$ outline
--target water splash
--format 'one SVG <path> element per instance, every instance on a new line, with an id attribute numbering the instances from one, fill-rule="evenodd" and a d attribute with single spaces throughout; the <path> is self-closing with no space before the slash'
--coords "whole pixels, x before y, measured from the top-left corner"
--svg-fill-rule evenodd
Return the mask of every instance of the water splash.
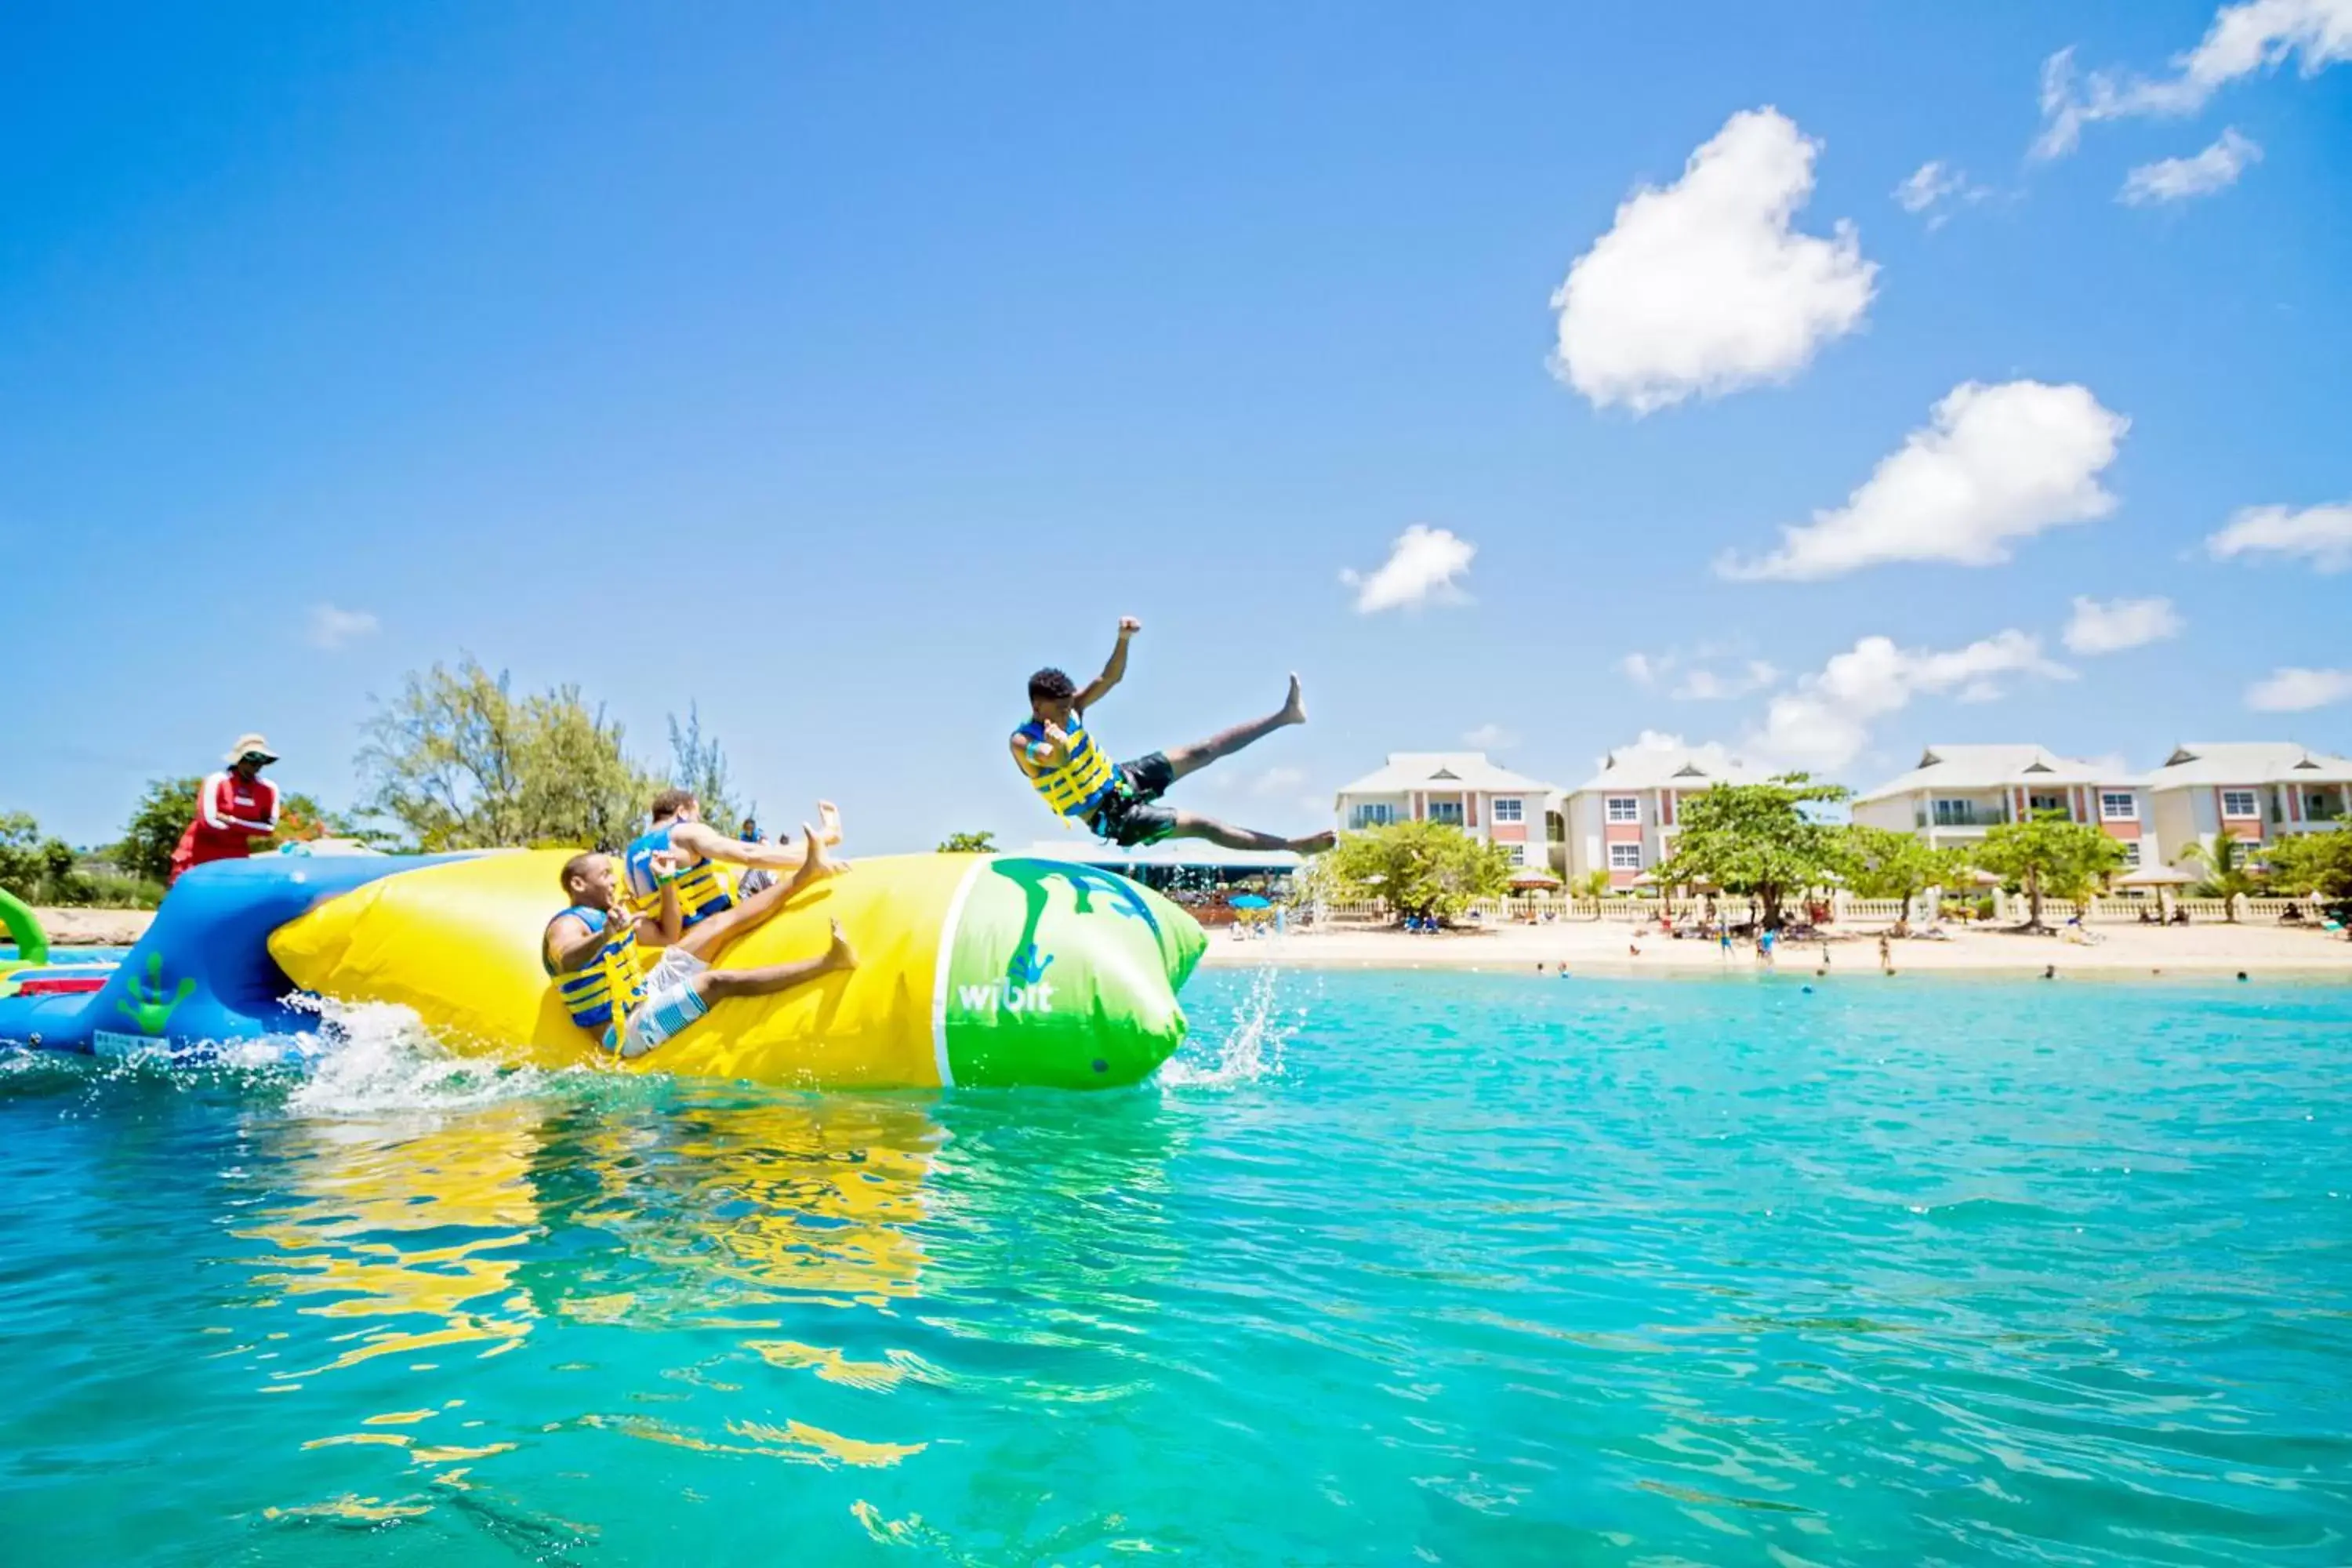
<path id="1" fill-rule="evenodd" d="M 1198 1032 L 1184 1051 L 1163 1065 L 1157 1078 L 1163 1086 L 1183 1089 L 1230 1089 L 1283 1074 L 1286 1045 L 1306 1024 L 1309 1006 L 1289 1003 L 1285 983 L 1301 978 L 1271 963 L 1256 970 L 1230 1010 L 1223 1030 Z M 1319 975 L 1305 982 L 1319 994 Z"/>
<path id="2" fill-rule="evenodd" d="M 333 1117 L 366 1116 L 387 1111 L 454 1111 L 546 1093 L 560 1079 L 597 1076 L 584 1068 L 556 1071 L 503 1066 L 495 1061 L 455 1056 L 442 1047 L 412 1010 L 399 1005 L 381 1003 L 352 1004 L 302 997 L 293 1005 L 319 1015 L 319 1030 L 294 1038 L 308 1072 L 288 1095 L 286 1109 L 299 1114 Z M 270 1048 L 284 1050 L 282 1040 Z"/>

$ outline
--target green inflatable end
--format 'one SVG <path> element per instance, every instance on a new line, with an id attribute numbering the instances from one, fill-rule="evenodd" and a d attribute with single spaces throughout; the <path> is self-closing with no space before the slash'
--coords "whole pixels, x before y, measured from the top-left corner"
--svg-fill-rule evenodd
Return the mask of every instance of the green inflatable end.
<path id="1" fill-rule="evenodd" d="M 1140 1083 L 1182 1045 L 1188 1026 L 1175 994 L 1206 950 L 1206 938 L 1191 916 L 1156 893 L 1114 873 L 1069 862 L 999 857 L 976 867 L 950 940 L 949 977 L 942 1024 L 950 1079 L 958 1086 L 1034 1085 L 1070 1088 L 1112 1088 Z"/>
<path id="2" fill-rule="evenodd" d="M 31 908 L 11 894 L 0 889 L 0 928 L 5 928 L 16 948 L 16 961 L 19 965 L 28 967 L 47 963 L 49 952 L 48 941 Z"/>

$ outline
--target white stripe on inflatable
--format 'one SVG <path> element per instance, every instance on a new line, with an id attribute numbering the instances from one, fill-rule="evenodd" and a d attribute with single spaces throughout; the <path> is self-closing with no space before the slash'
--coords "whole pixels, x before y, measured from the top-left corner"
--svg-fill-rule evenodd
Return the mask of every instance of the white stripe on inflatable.
<path id="1" fill-rule="evenodd" d="M 950 970 L 957 930 L 968 896 L 987 860 L 976 858 L 959 882 L 950 902 L 940 931 L 931 1023 L 931 1029 L 936 1069 L 941 1088 L 954 1087 L 947 1039 L 947 1013 L 950 986 Z"/>

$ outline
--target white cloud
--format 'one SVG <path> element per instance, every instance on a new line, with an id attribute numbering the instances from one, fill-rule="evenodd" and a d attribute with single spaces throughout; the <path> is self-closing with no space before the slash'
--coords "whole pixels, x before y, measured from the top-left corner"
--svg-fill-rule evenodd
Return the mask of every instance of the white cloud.
<path id="1" fill-rule="evenodd" d="M 1250 793 L 1261 796 L 1294 794 L 1305 784 L 1307 775 L 1304 770 L 1294 766 L 1277 765 L 1265 769 L 1250 784 Z"/>
<path id="2" fill-rule="evenodd" d="M 1641 415 L 1699 395 L 1713 396 L 1793 377 L 1823 344 L 1859 327 L 1874 293 L 1875 265 L 1862 259 L 1853 225 L 1841 222 L 1831 239 L 1796 232 L 1790 225 L 1813 189 L 1812 163 L 1820 146 L 1777 110 L 1736 112 L 1718 133 L 1691 154 L 1681 180 L 1663 189 L 1643 186 L 1618 207 L 1613 226 L 1576 261 L 1550 301 L 1559 315 L 1554 372 L 1599 407 L 1621 403 Z"/>
<path id="3" fill-rule="evenodd" d="M 1737 674 L 1725 675 L 1706 668 L 1692 668 L 1668 695 L 1676 700 L 1731 700 L 1777 685 L 1781 673 L 1766 660 L 1749 659 Z"/>
<path id="4" fill-rule="evenodd" d="M 2332 64 L 2352 58 L 2352 0 L 2247 0 L 2220 9 L 2198 47 L 2173 58 L 2174 75 L 2155 80 L 2102 70 L 2077 78 L 2071 47 L 2058 52 L 2044 61 L 2040 95 L 2045 127 L 2032 148 L 2035 157 L 2051 158 L 2074 151 L 2084 124 L 2129 117 L 2178 117 L 2200 110 L 2220 89 L 2261 70 L 2275 68 L 2297 56 L 2300 74 L 2308 79 Z"/>
<path id="5" fill-rule="evenodd" d="M 1507 749 L 1517 745 L 1521 740 L 1518 734 L 1495 723 L 1486 723 L 1466 732 L 1461 737 L 1465 744 L 1479 750 L 1488 751 Z"/>
<path id="6" fill-rule="evenodd" d="M 2280 505 L 2241 509 L 2225 526 L 2206 540 L 2208 552 L 2218 560 L 2229 560 L 2243 554 L 2272 554 L 2307 558 L 2317 572 L 2331 574 L 2352 568 L 2352 500 L 2294 510 Z"/>
<path id="7" fill-rule="evenodd" d="M 1727 555 L 1716 563 L 1720 574 L 1739 579 L 1817 580 L 1890 562 L 1942 562 L 1978 567 L 2009 561 L 2011 542 L 2060 525 L 2094 520 L 2114 510 L 2115 500 L 2097 479 L 2112 462 L 2130 421 L 2101 405 L 2086 387 L 2021 381 L 2000 384 L 1962 384 L 1934 406 L 1930 423 L 1908 435 L 1902 448 L 1884 458 L 1842 508 L 1816 513 L 1810 526 L 1783 526 L 1781 548 L 1752 563 Z"/>
<path id="8" fill-rule="evenodd" d="M 2248 689 L 2245 701 L 2250 709 L 2263 711 L 2302 711 L 2352 700 L 2352 669 L 2294 668 L 2280 668 Z"/>
<path id="9" fill-rule="evenodd" d="M 1713 667 L 1719 661 L 1731 658 L 1740 651 L 1738 643 L 1703 642 L 1687 650 L 1676 647 L 1655 654 L 1631 652 L 1617 661 L 1617 668 L 1636 684 L 1653 690 L 1681 672 L 1666 694 L 1675 700 L 1731 700 L 1777 684 L 1781 673 L 1769 662 L 1752 658 L 1743 658 L 1729 673 Z"/>
<path id="10" fill-rule="evenodd" d="M 1904 649 L 1885 637 L 1868 637 L 1828 660 L 1822 672 L 1802 678 L 1795 689 L 1773 698 L 1762 729 L 1751 738 L 1752 749 L 1778 764 L 1817 770 L 1842 768 L 1864 751 L 1872 722 L 1906 707 L 1917 695 L 1953 692 L 1968 702 L 1991 700 L 2003 694 L 2002 676 L 2021 675 L 2069 679 L 2074 672 L 2044 658 L 2038 638 L 2011 628 L 1956 650 Z"/>
<path id="11" fill-rule="evenodd" d="M 2168 598 L 2121 599 L 2103 603 L 2087 596 L 2074 596 L 2072 616 L 2063 634 L 2063 642 L 2069 650 L 2084 655 L 2099 655 L 2122 651 L 2177 636 L 2186 625 Z"/>
<path id="12" fill-rule="evenodd" d="M 1964 172 L 1939 160 L 1926 163 L 1895 188 L 1894 198 L 1906 212 L 1925 216 L 1928 229 L 1937 228 L 1948 219 L 1950 203 L 1979 203 L 1991 194 L 1990 188 L 1969 179 Z"/>
<path id="13" fill-rule="evenodd" d="M 2173 202 L 2215 193 L 2234 184 L 2246 168 L 2263 157 L 2261 146 L 2229 127 L 2215 142 L 2192 157 L 2166 159 L 2136 167 L 2129 172 L 2116 199 L 2125 204 L 2137 205 Z"/>
<path id="14" fill-rule="evenodd" d="M 1369 574 L 1343 569 L 1340 582 L 1357 590 L 1356 609 L 1362 615 L 1393 608 L 1418 606 L 1433 599 L 1458 603 L 1465 598 L 1455 580 L 1466 573 L 1477 547 L 1445 530 L 1413 523 L 1394 542 L 1389 560 Z"/>
<path id="15" fill-rule="evenodd" d="M 326 650 L 337 649 L 358 638 L 375 635 L 380 629 L 380 619 L 371 612 L 344 610 L 331 603 L 320 603 L 309 610 L 305 637 L 310 646 Z"/>

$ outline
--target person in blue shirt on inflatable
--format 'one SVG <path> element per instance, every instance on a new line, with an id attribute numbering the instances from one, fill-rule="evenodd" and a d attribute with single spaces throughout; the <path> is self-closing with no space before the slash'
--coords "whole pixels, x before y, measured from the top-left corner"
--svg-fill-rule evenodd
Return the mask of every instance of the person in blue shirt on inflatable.
<path id="1" fill-rule="evenodd" d="M 691 790 L 668 787 L 656 794 L 651 804 L 652 828 L 628 844 L 622 856 L 628 901 L 636 913 L 649 913 L 661 895 L 653 866 L 658 857 L 676 856 L 680 868 L 675 872 L 682 922 L 688 930 L 737 904 L 738 889 L 721 864 L 793 872 L 818 850 L 818 838 L 826 846 L 838 845 L 842 837 L 839 813 L 831 802 L 819 801 L 819 828 L 801 846 L 744 840 L 726 836 L 699 820 L 699 802 Z"/>
<path id="2" fill-rule="evenodd" d="M 1013 731 L 1009 742 L 1014 761 L 1052 811 L 1124 847 L 1171 838 L 1200 838 L 1234 848 L 1314 853 L 1332 848 L 1336 836 L 1329 831 L 1296 838 L 1239 827 L 1160 804 L 1160 796 L 1177 781 L 1284 728 L 1306 722 L 1299 680 L 1292 675 L 1285 705 L 1277 712 L 1191 745 L 1113 765 L 1097 747 L 1085 721 L 1090 710 L 1124 678 L 1130 639 L 1141 628 L 1139 619 L 1125 617 L 1119 623 L 1115 650 L 1099 676 L 1081 690 L 1060 668 L 1041 669 L 1029 679 L 1032 717 Z"/>

